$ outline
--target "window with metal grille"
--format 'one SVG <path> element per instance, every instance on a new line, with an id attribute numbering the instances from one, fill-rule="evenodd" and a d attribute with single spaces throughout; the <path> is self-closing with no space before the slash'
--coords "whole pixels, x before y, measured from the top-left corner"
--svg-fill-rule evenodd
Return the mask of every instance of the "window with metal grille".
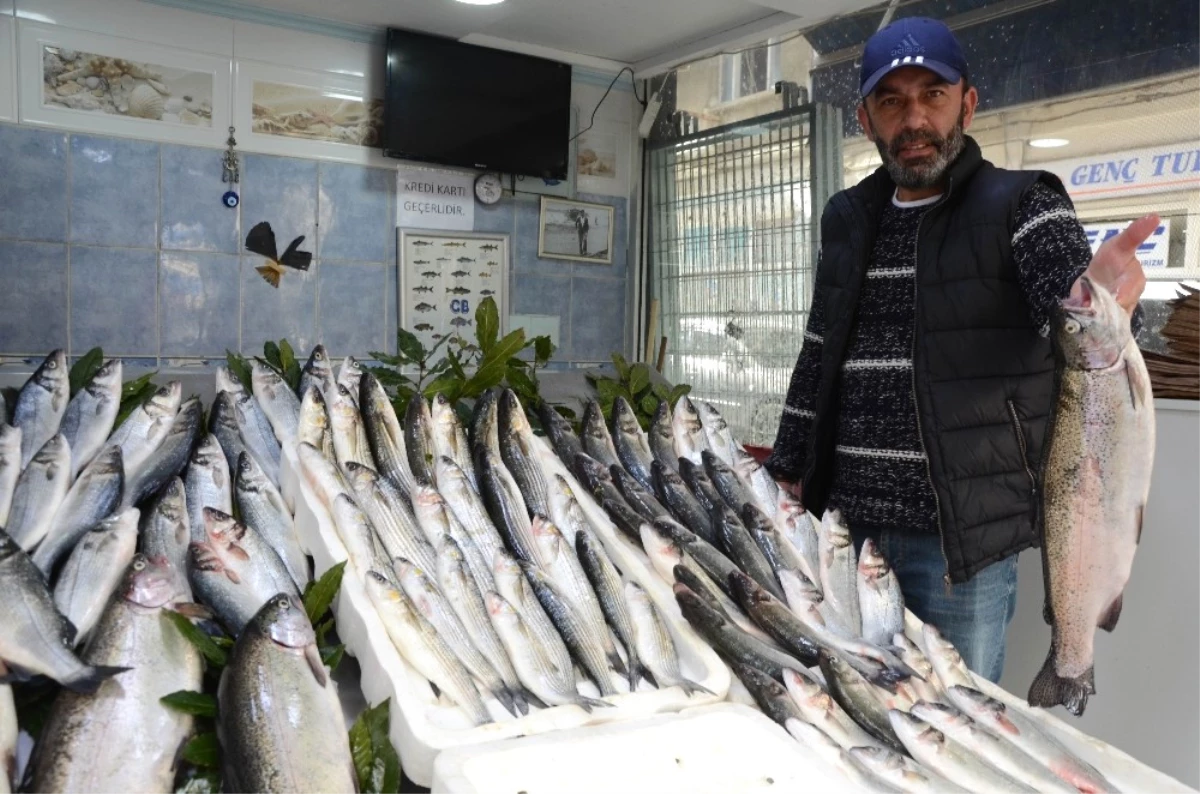
<path id="1" fill-rule="evenodd" d="M 708 401 L 721 411 L 739 439 L 747 443 L 768 445 L 773 441 L 792 369 L 801 346 L 811 295 L 814 249 L 812 214 L 814 199 L 812 138 L 814 107 L 803 106 L 650 146 L 647 175 L 649 186 L 648 247 L 652 295 L 659 300 L 661 332 L 668 340 L 664 374 L 671 382 L 692 384 L 694 398 Z"/>

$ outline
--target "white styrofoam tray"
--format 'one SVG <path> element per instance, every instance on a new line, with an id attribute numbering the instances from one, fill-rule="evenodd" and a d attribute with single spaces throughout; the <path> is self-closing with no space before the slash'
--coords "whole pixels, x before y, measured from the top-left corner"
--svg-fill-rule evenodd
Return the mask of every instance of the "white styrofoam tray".
<path id="1" fill-rule="evenodd" d="M 810 791 L 833 794 L 858 791 L 842 774 L 814 761 L 787 732 L 755 708 L 723 702 L 632 722 L 586 727 L 510 741 L 453 749 L 441 754 L 435 762 L 432 790 L 441 794 L 563 794 L 613 794 L 617 792 L 654 792 L 658 794 L 715 794 Z"/>
<path id="2" fill-rule="evenodd" d="M 643 560 L 630 553 L 630 546 L 614 543 L 611 524 L 597 532 L 617 567 L 630 579 L 638 582 L 655 602 L 671 632 L 679 655 L 682 674 L 715 694 L 686 696 L 680 688 L 644 689 L 607 698 L 613 707 L 594 709 L 590 714 L 575 705 L 533 711 L 520 719 L 508 714 L 489 698 L 485 699 L 496 722 L 472 728 L 459 708 L 437 701 L 428 682 L 405 661 L 391 640 L 358 574 L 348 565 L 334 606 L 338 635 L 361 666 L 361 687 L 368 703 L 375 705 L 391 697 L 390 737 L 408 777 L 419 785 L 428 785 L 432 779 L 434 758 L 446 748 L 471 745 L 601 723 L 628 720 L 724 700 L 730 684 L 730 672 L 711 648 L 698 637 L 682 617 L 671 590 Z M 301 475 L 294 450 L 284 450 L 282 481 L 292 483 L 296 494 L 295 526 L 302 546 L 313 558 L 317 577 L 348 556 L 330 516 Z M 582 492 L 580 502 L 591 498 Z"/>

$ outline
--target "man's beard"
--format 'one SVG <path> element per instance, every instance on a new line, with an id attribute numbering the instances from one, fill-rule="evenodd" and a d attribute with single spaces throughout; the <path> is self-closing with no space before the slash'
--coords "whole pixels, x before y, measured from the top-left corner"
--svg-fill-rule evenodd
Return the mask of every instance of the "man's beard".
<path id="1" fill-rule="evenodd" d="M 908 189 L 920 189 L 932 187 L 940 183 L 950 165 L 961 153 L 965 146 L 964 128 L 965 106 L 954 127 L 948 135 L 944 138 L 931 131 L 905 130 L 887 144 L 877 137 L 875 142 L 885 167 L 897 186 Z M 906 165 L 899 160 L 901 148 L 914 143 L 928 144 L 937 151 L 931 160 Z"/>

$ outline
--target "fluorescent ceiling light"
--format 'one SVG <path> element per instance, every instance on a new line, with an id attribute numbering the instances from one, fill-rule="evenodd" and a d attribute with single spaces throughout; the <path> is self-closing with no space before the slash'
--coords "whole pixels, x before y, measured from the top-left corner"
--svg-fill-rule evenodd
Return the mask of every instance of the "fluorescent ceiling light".
<path id="1" fill-rule="evenodd" d="M 503 0 L 456 0 L 459 2 L 472 5 L 494 5 L 505 1 Z"/>
<path id="2" fill-rule="evenodd" d="M 1061 138 L 1039 138 L 1029 140 L 1029 145 L 1035 148 L 1055 148 L 1065 146 L 1071 142 L 1067 139 Z"/>

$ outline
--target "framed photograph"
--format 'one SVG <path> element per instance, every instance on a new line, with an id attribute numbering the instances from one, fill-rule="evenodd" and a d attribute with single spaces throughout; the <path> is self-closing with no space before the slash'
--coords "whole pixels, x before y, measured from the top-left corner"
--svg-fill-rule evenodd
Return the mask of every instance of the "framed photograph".
<path id="1" fill-rule="evenodd" d="M 383 101 L 368 90 L 368 81 L 363 77 L 282 66 L 238 59 L 236 64 L 234 121 L 242 147 L 249 151 L 300 157 L 329 159 L 368 165 L 395 165 L 383 157 L 381 149 Z"/>
<path id="2" fill-rule="evenodd" d="M 596 264 L 612 264 L 614 210 L 611 205 L 589 203 L 552 198 L 542 196 L 541 203 L 538 256 L 544 258 L 554 258 L 588 262 Z"/>
<path id="3" fill-rule="evenodd" d="M 398 304 L 400 308 L 399 325 L 417 335 L 428 348 L 446 336 L 459 336 L 474 340 L 474 318 L 479 302 L 492 296 L 498 308 L 502 333 L 506 331 L 508 320 L 508 281 L 510 252 L 509 235 L 502 234 L 410 229 L 400 228 L 398 232 Z"/>
<path id="4" fill-rule="evenodd" d="M 19 29 L 20 85 L 20 121 L 28 123 L 87 130 L 97 133 L 135 136 L 177 143 L 219 145 L 228 134 L 231 59 L 173 48 L 60 27 L 22 22 Z"/>
<path id="5" fill-rule="evenodd" d="M 613 196 L 627 196 L 629 192 L 630 144 L 630 128 L 628 122 L 600 122 L 582 134 L 576 142 L 577 148 L 575 152 L 578 190 L 582 192 Z"/>

